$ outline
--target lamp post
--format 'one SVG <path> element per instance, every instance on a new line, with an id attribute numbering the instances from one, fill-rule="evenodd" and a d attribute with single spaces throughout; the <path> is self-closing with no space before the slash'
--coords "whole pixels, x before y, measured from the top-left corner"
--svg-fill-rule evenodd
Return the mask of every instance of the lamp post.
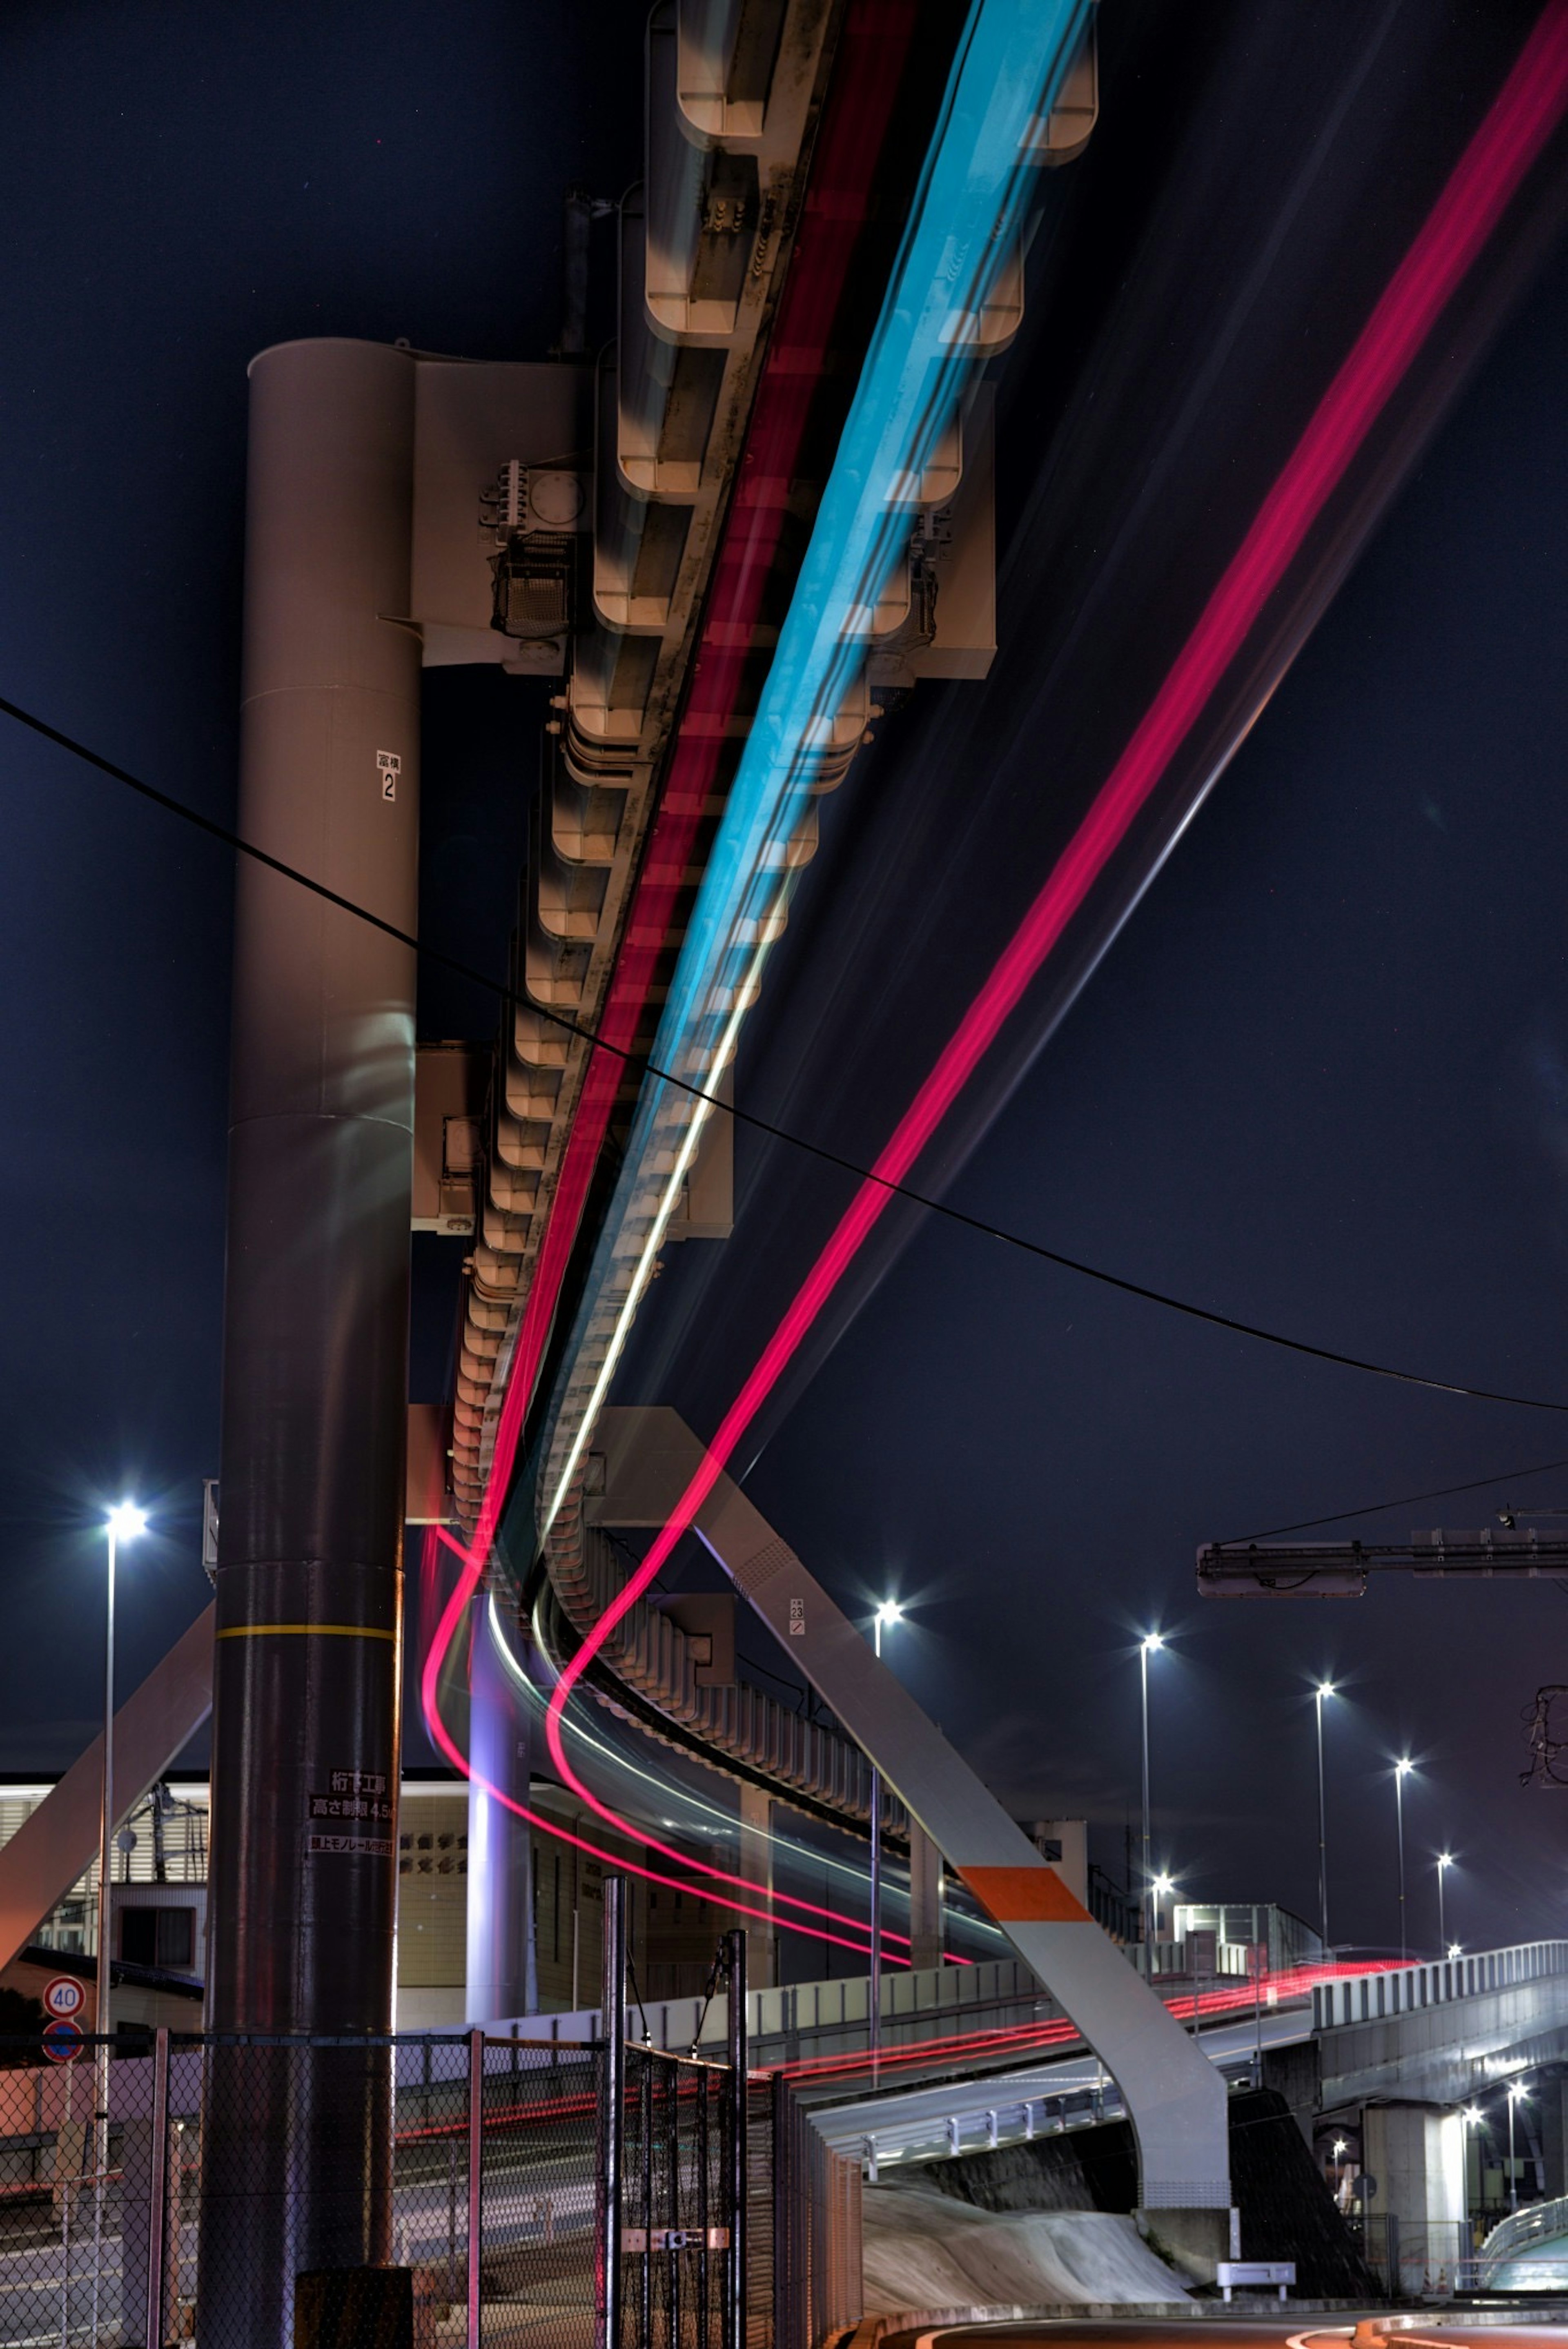
<path id="1" fill-rule="evenodd" d="M 1518 2183 L 1515 2152 L 1515 2116 L 1517 2104 L 1529 2094 L 1521 2082 L 1510 2083 L 1507 2091 L 1508 2115 L 1509 2174 L 1510 2214 L 1516 2213 L 1519 2206 Z"/>
<path id="2" fill-rule="evenodd" d="M 1483 2126 L 1483 2116 L 1480 2107 L 1472 2105 L 1463 2108 L 1461 2115 L 1461 2126 L 1467 2133 L 1464 2159 L 1464 2220 L 1467 2230 L 1471 2223 L 1470 2193 L 1470 2168 L 1469 2147 L 1470 2137 Z M 1484 2204 L 1484 2179 L 1480 2189 L 1480 2198 Z M 1478 2149 L 1478 2175 L 1481 2167 Z"/>
<path id="3" fill-rule="evenodd" d="M 1398 1906 L 1401 1961 L 1407 1961 L 1407 1932 L 1406 1901 L 1406 1875 L 1403 1795 L 1404 1783 L 1416 1767 L 1408 1756 L 1403 1756 L 1397 1761 L 1395 1766 L 1398 1861 Z"/>
<path id="4" fill-rule="evenodd" d="M 146 1515 L 130 1502 L 122 1502 L 110 1510 L 105 1521 L 107 1546 L 105 1677 L 100 1784 L 99 1862 L 94 2077 L 94 2228 L 92 2334 L 96 2340 L 104 2224 L 104 2197 L 109 2149 L 110 1944 L 111 1928 L 111 1841 L 114 1824 L 113 1770 L 115 1594 L 119 1543 L 146 1532 Z"/>
<path id="5" fill-rule="evenodd" d="M 1318 1840 L 1320 1912 L 1320 1935 L 1324 1960 L 1329 1956 L 1328 1924 L 1328 1902 L 1326 1875 L 1326 1817 L 1324 1716 L 1324 1702 L 1336 1694 L 1334 1684 L 1326 1678 L 1314 1688 L 1318 1795 Z"/>
<path id="6" fill-rule="evenodd" d="M 1141 1761 L 1142 1825 L 1141 1866 L 1143 1889 L 1144 1960 L 1146 1975 L 1152 1973 L 1155 1912 L 1155 1896 L 1151 1856 L 1150 1779 L 1149 1748 L 1148 1658 L 1164 1648 L 1163 1635 L 1152 1630 L 1139 1642 L 1141 1714 Z"/>
<path id="7" fill-rule="evenodd" d="M 1162 1870 L 1149 1880 L 1147 1894 L 1149 1915 L 1149 1931 L 1146 1945 L 1146 1977 L 1152 1982 L 1154 1968 L 1154 1944 L 1158 1935 L 1159 1903 L 1168 1898 L 1176 1888 L 1174 1879 Z M 1197 2025 L 1196 1990 L 1195 1986 L 1194 2029 Z"/>
<path id="8" fill-rule="evenodd" d="M 1448 1941 L 1445 1909 L 1445 1884 L 1447 1872 L 1454 1864 L 1454 1856 L 1446 1850 L 1438 1854 L 1435 1858 L 1437 1883 L 1439 1933 L 1439 1948 L 1452 1953 Z"/>
<path id="9" fill-rule="evenodd" d="M 881 1899 L 881 1773 L 873 1758 L 870 1795 L 870 1821 L 871 1841 L 870 1884 L 868 2047 L 874 2070 L 879 2060 L 880 2044 Z M 883 1630 L 903 1619 L 902 1604 L 889 1599 L 879 1603 L 873 1617 L 874 1653 L 881 1661 Z"/>
<path id="10" fill-rule="evenodd" d="M 105 1676 L 100 1788 L 99 1870 L 98 1917 L 96 2029 L 101 2044 L 110 2033 L 111 1841 L 114 1825 L 113 1769 L 115 1599 L 118 1547 L 120 1541 L 134 1539 L 147 1530 L 147 1516 L 131 1503 L 122 1502 L 109 1512 L 106 1520 L 107 1553 Z M 104 2059 L 105 2083 L 107 2086 L 107 2050 L 100 2044 L 100 2059 Z M 99 2097 L 100 2106 L 107 2103 L 107 2096 Z"/>

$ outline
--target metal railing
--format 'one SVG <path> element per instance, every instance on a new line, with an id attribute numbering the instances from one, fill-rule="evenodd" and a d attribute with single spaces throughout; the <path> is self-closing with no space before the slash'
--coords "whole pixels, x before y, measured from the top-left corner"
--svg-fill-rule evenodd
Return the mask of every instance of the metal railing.
<path id="1" fill-rule="evenodd" d="M 1313 2019 L 1315 2031 L 1381 2020 L 1553 1977 L 1568 1976 L 1568 1940 L 1545 1940 L 1500 1949 L 1457 1958 L 1373 1971 L 1320 1983 L 1313 1990 Z"/>
<path id="2" fill-rule="evenodd" d="M 967 2025 L 982 2029 L 1060 2018 L 1061 2009 L 1040 1987 L 1032 1971 L 1014 1957 L 972 1964 L 885 1973 L 881 1982 L 883 2047 L 897 2046 Z M 869 2002 L 867 1974 L 751 1991 L 746 2002 L 748 2043 L 753 2064 L 790 2062 L 821 2044 L 826 2052 L 867 2043 Z M 726 1999 L 722 1996 L 639 2001 L 631 2009 L 631 2027 L 655 2045 L 681 2052 L 722 2047 L 728 2029 Z M 522 2037 L 558 2044 L 588 2044 L 603 2026 L 599 2009 L 522 2017 L 505 2027 Z"/>
<path id="3" fill-rule="evenodd" d="M 1539 2256 L 1540 2247 L 1552 2240 L 1568 2238 L 1568 2196 L 1531 2204 L 1508 2215 L 1489 2233 L 1475 2258 L 1475 2288 L 1485 2290 L 1500 2281 L 1505 2269 L 1509 2271 L 1508 2289 L 1561 2289 L 1568 2280 L 1568 2248 L 1551 2259 Z M 1511 2282 L 1514 2270 L 1531 2271 L 1520 2285 Z"/>
<path id="4" fill-rule="evenodd" d="M 860 2142 L 866 2182 L 877 2184 L 881 2170 L 903 2162 L 925 2163 L 935 2158 L 957 2158 L 961 2154 L 991 2150 L 1123 2117 L 1126 2110 L 1120 2090 L 1108 2079 L 1095 2086 L 1065 2090 L 1058 2094 L 1000 2099 L 988 2106 L 965 2104 L 888 2130 L 868 2132 Z"/>

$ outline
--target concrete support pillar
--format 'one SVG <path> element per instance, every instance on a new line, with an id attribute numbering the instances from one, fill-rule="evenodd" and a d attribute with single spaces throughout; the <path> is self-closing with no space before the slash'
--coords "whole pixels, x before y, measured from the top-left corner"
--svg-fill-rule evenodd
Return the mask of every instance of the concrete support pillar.
<path id="1" fill-rule="evenodd" d="M 764 1788 L 742 1780 L 739 1790 L 739 1874 L 762 1896 L 754 1905 L 768 1908 L 773 1896 L 773 1847 L 771 1837 L 772 1800 Z M 750 1916 L 742 1920 L 747 1935 L 747 1982 L 752 1989 L 773 1987 L 776 1980 L 776 1931 L 772 1922 Z"/>
<path id="2" fill-rule="evenodd" d="M 214 2052 L 204 2113 L 201 2333 L 233 2349 L 289 2341 L 296 2272 L 390 2259 L 390 2069 L 385 2053 L 350 2044 L 390 2027 L 396 1889 L 415 987 L 411 949 L 244 857 L 237 867 L 219 1553 L 217 1557 L 208 2022 L 215 2033 L 324 2033 L 348 2043 L 325 2051 L 237 2045 Z M 409 612 L 416 363 L 407 351 L 328 339 L 278 346 L 252 363 L 238 829 L 244 839 L 409 933 L 416 925 L 420 645 L 396 616 Z"/>
<path id="3" fill-rule="evenodd" d="M 1398 2103 L 1367 2106 L 1363 2116 L 1363 2167 L 1378 2183 L 1373 2209 L 1415 2228 L 1456 2222 L 1466 2216 L 1462 2123 L 1459 2112 L 1433 2105 Z"/>
<path id="4" fill-rule="evenodd" d="M 1403 2103 L 1367 2106 L 1363 2113 L 1363 2169 L 1377 2185 L 1368 2207 L 1374 2218 L 1386 2222 L 1386 2253 L 1390 2286 L 1397 2291 L 1417 2292 L 1433 2284 L 1446 2270 L 1451 2282 L 1451 2261 L 1469 2247 L 1462 2240 L 1467 2206 L 1463 2120 L 1458 2111 L 1427 2104 Z"/>
<path id="5" fill-rule="evenodd" d="M 940 1967 L 943 1955 L 943 1915 L 942 1857 L 938 1847 L 912 1819 L 909 1826 L 909 1854 L 911 1967 L 918 1971 Z"/>
<path id="6" fill-rule="evenodd" d="M 491 1626 L 491 1601 L 475 1610 L 471 1654 L 466 1929 L 466 2020 L 472 2027 L 536 2013 L 538 2002 L 535 1963 L 530 1829 L 502 1795 L 526 1806 L 530 1781 L 530 1719 L 526 1701 L 497 1648 Z"/>

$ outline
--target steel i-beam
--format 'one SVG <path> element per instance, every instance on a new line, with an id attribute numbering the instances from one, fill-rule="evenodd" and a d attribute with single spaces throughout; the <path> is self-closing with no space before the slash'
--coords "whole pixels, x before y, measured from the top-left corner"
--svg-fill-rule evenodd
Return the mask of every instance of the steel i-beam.
<path id="1" fill-rule="evenodd" d="M 1223 2211 L 1231 2202 L 1226 2091 L 1220 2073 L 893 1674 L 732 1479 L 720 1474 L 698 1512 L 693 1529 L 743 1597 L 853 1736 L 1096 2054 L 1121 2089 L 1139 2149 L 1141 2204 L 1149 2209 Z M 705 1456 L 700 1441 L 671 1409 L 642 1408 L 603 1412 L 593 1447 L 605 1457 L 604 1495 L 587 1503 L 589 1520 L 606 1526 L 666 1524 Z"/>

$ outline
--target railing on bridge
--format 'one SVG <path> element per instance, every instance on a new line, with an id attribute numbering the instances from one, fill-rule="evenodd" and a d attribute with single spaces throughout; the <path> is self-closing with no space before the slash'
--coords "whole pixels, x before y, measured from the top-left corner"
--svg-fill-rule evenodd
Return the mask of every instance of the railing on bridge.
<path id="1" fill-rule="evenodd" d="M 1477 2248 L 1478 2223 L 1468 2220 L 1421 2222 L 1387 2214 L 1366 2214 L 1349 2220 L 1353 2240 L 1382 2291 L 1396 2299 L 1444 2302 L 1466 2295 L 1539 2292 L 1560 2297 L 1568 2287 L 1568 2198 L 1532 2205 L 1505 2219 Z"/>
<path id="2" fill-rule="evenodd" d="M 1320 2031 L 1381 2020 L 1568 1973 L 1568 1940 L 1544 1940 L 1444 1960 L 1350 1975 L 1315 1984 L 1313 1991 L 1314 2028 Z"/>
<path id="3" fill-rule="evenodd" d="M 1474 2288 L 1483 2290 L 1494 2288 L 1561 2291 L 1568 2282 L 1568 2196 L 1534 2203 L 1510 2214 L 1492 2230 L 1481 2245 L 1474 2261 Z"/>
<path id="4" fill-rule="evenodd" d="M 1011 2028 L 1061 2020 L 1061 2011 L 1020 1960 L 1010 1958 L 973 1964 L 885 1973 L 881 1987 L 882 2042 L 885 2053 L 931 2035 Z M 869 1980 L 866 1974 L 748 1992 L 748 2041 L 754 2066 L 771 2068 L 811 2054 L 864 2048 L 868 2043 Z M 727 2030 L 727 2002 L 721 1995 L 635 2002 L 630 2010 L 630 2029 L 655 2045 L 683 2052 L 722 2046 Z M 523 2038 L 559 2044 L 583 2044 L 597 2037 L 602 2026 L 599 2009 L 527 2017 L 503 2027 Z"/>
<path id="5" fill-rule="evenodd" d="M 1035 2029 L 1072 2044 L 1077 2036 L 1058 2005 L 1022 1961 L 1012 1957 L 963 1965 L 885 1972 L 880 1982 L 883 2055 L 914 2048 L 927 2041 Z M 748 2037 L 754 2064 L 769 2068 L 865 2050 L 868 2044 L 869 1982 L 866 1973 L 749 1992 L 747 1998 Z M 1191 2021 L 1195 2007 L 1204 2023 L 1305 2002 L 1323 1969 L 1306 1966 L 1252 1980 L 1229 1967 L 1194 1978 L 1188 1970 L 1184 1944 L 1158 1944 L 1174 1962 L 1155 1972 L 1151 1985 L 1182 2021 Z M 682 2052 L 722 2045 L 727 2029 L 725 1999 L 722 1996 L 640 2001 L 632 2008 L 631 2029 L 655 2045 Z M 598 2034 L 601 2013 L 596 2009 L 524 2017 L 496 2028 L 526 2039 L 562 2044 L 587 2044 Z M 1137 1966 L 1141 1952 L 1131 1944 L 1123 1952 Z"/>

